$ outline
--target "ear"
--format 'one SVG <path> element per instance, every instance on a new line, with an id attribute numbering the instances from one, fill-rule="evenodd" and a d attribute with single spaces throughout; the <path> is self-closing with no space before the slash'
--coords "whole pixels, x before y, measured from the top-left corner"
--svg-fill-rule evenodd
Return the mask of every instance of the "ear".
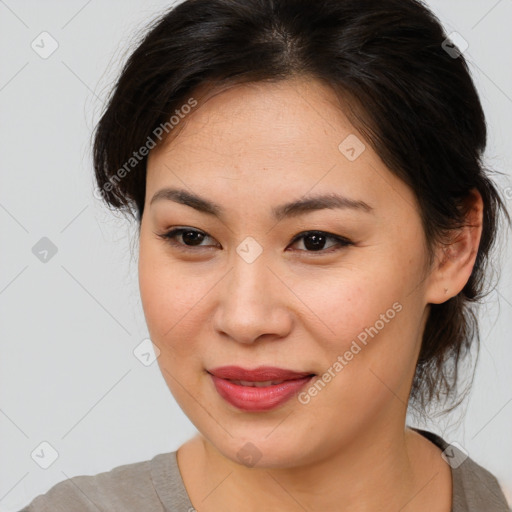
<path id="1" fill-rule="evenodd" d="M 464 226 L 459 229 L 453 231 L 448 242 L 440 245 L 436 248 L 435 262 L 427 281 L 426 296 L 427 303 L 438 304 L 442 303 L 457 295 L 465 286 L 471 275 L 477 255 L 482 232 L 483 218 L 483 200 L 480 193 L 477 189 L 472 189 L 466 200 L 466 214 Z"/>

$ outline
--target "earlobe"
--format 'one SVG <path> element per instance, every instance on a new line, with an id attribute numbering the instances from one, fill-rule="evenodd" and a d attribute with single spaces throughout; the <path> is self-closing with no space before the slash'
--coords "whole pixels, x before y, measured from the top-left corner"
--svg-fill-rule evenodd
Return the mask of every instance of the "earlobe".
<path id="1" fill-rule="evenodd" d="M 473 188 L 466 200 L 466 216 L 464 225 L 449 235 L 450 241 L 439 246 L 437 250 L 436 261 L 429 277 L 426 297 L 427 303 L 440 304 L 455 296 L 464 288 L 470 277 L 475 263 L 481 237 L 483 224 L 483 200 L 478 190 Z"/>

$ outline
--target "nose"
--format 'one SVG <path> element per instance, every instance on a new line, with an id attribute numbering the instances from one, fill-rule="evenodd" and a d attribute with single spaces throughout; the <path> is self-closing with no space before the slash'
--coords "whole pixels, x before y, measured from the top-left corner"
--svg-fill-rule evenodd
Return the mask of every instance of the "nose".
<path id="1" fill-rule="evenodd" d="M 266 337 L 270 340 L 285 337 L 291 330 L 293 323 L 293 315 L 288 303 L 292 295 L 275 271 L 270 268 L 266 259 L 261 256 L 250 264 L 237 256 L 232 269 L 218 285 L 219 300 L 214 316 L 214 328 L 220 333 L 239 343 L 251 344 L 261 338 Z"/>

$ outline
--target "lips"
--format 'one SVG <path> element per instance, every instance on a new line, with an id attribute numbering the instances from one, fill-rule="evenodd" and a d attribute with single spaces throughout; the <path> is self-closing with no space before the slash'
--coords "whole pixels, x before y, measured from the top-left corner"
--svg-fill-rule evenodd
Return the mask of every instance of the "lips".
<path id="1" fill-rule="evenodd" d="M 234 384 L 251 387 L 267 387 L 267 386 L 280 384 L 285 381 L 283 380 L 267 381 L 257 382 L 253 381 L 231 380 Z"/>
<path id="2" fill-rule="evenodd" d="M 272 367 L 261 367 L 251 370 L 233 366 L 226 366 L 209 370 L 214 386 L 218 393 L 223 399 L 236 408 L 248 411 L 266 411 L 274 408 L 286 402 L 313 378 L 314 374 L 307 372 L 298 372 L 290 370 Z"/>
<path id="3" fill-rule="evenodd" d="M 213 375 L 220 378 L 235 381 L 256 382 L 260 383 L 268 381 L 276 383 L 288 380 L 293 380 L 305 377 L 314 374 L 311 372 L 299 372 L 275 367 L 265 366 L 261 366 L 255 369 L 247 369 L 236 366 L 224 366 L 209 370 L 208 372 Z"/>

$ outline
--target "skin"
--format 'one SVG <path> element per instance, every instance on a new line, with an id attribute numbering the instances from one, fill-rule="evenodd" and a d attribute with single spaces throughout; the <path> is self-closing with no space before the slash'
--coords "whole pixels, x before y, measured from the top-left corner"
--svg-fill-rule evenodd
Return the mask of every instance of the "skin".
<path id="1" fill-rule="evenodd" d="M 430 303 L 442 303 L 459 292 L 471 275 L 481 234 L 482 200 L 477 191 L 471 197 L 470 225 L 455 233 L 449 245 L 437 249 L 434 265 L 427 269 L 426 241 L 414 192 L 390 172 L 343 113 L 332 90 L 316 81 L 297 78 L 277 83 L 254 83 L 229 87 L 202 97 L 199 103 L 167 141 L 149 152 L 145 206 L 140 228 L 139 281 L 142 302 L 151 339 L 160 351 L 158 363 L 172 394 L 200 433 L 178 449 L 178 465 L 191 500 L 197 511 L 375 511 L 450 511 L 452 487 L 450 469 L 436 446 L 405 426 L 406 407 Z M 294 398 L 268 412 L 245 412 L 230 405 L 219 396 L 206 369 L 232 364 L 248 368 L 269 365 L 322 375 L 366 328 L 373 325 L 397 302 L 401 308 L 307 405 Z M 323 209 L 275 222 L 270 208 L 306 196 L 334 192 L 369 203 L 372 212 L 348 209 Z M 167 199 L 150 204 L 153 195 L 163 187 L 180 187 L 221 205 L 226 215 L 220 219 Z M 206 233 L 198 247 L 178 235 L 173 241 L 190 250 L 183 252 L 158 236 L 174 227 L 187 227 Z M 348 238 L 353 245 L 338 246 L 335 239 L 327 238 L 320 252 L 307 247 L 305 238 L 293 239 L 308 229 Z M 367 148 L 352 162 L 337 147 L 349 134 L 355 134 Z M 248 235 L 262 247 L 262 253 L 250 264 L 235 251 Z M 236 454 L 250 441 L 260 457 L 254 466 L 242 464 Z"/>

